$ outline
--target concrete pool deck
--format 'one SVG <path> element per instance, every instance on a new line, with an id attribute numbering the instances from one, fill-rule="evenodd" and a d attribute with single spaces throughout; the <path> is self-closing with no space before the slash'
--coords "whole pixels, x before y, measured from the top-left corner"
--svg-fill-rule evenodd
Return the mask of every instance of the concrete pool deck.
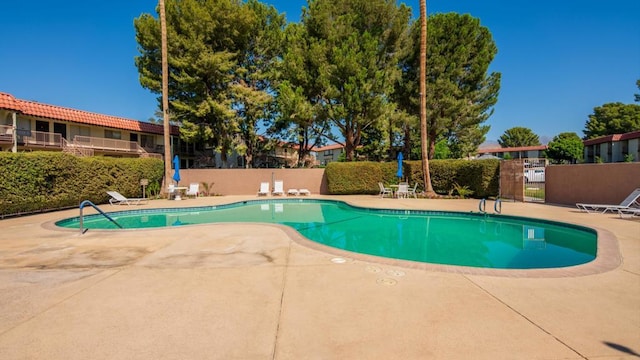
<path id="1" fill-rule="evenodd" d="M 617 214 L 584 214 L 573 208 L 540 204 L 504 202 L 503 214 L 549 219 L 594 227 L 613 235 L 621 258 L 605 261 L 601 271 L 573 269 L 561 273 L 500 275 L 417 266 L 412 263 L 394 262 L 311 246 L 285 227 L 255 224 L 218 224 L 162 229 L 109 232 L 92 231 L 80 236 L 77 231 L 52 229 L 51 221 L 79 215 L 77 209 L 0 220 L 0 359 L 637 359 L 640 355 L 640 220 L 621 219 Z M 477 211 L 478 200 L 439 200 L 383 199 L 373 196 L 324 197 L 363 206 L 408 209 Z M 144 206 L 101 206 L 107 211 L 159 207 L 212 205 L 252 199 L 256 196 L 223 196 L 176 201 L 155 200 Z"/>

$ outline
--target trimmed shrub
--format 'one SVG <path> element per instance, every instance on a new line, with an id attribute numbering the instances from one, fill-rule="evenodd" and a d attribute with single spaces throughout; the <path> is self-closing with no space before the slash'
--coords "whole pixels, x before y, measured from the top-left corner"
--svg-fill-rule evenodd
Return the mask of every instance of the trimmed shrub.
<path id="1" fill-rule="evenodd" d="M 429 161 L 432 186 L 438 194 L 448 194 L 457 187 L 465 187 L 472 192 L 472 197 L 481 198 L 496 196 L 499 194 L 499 160 L 493 159 L 486 160 L 433 160 Z M 332 162 L 327 165 L 326 171 L 328 190 L 329 194 L 339 195 L 350 194 L 379 194 L 378 181 L 387 184 L 396 184 L 401 180 L 396 177 L 397 163 L 393 162 L 380 163 L 376 162 Z M 418 183 L 418 192 L 425 189 L 422 174 L 422 162 L 418 161 L 403 161 L 403 168 L 404 180 L 411 184 Z"/>
<path id="2" fill-rule="evenodd" d="M 109 198 L 105 191 L 115 190 L 128 197 L 141 197 L 140 179 L 147 178 L 150 182 L 162 180 L 164 169 L 162 160 L 147 158 L 125 158 L 91 157 L 83 158 L 59 152 L 30 152 L 28 153 L 0 153 L 0 216 L 50 210 L 74 206 L 78 206 L 81 201 L 88 200 L 98 204 L 106 202 Z"/>

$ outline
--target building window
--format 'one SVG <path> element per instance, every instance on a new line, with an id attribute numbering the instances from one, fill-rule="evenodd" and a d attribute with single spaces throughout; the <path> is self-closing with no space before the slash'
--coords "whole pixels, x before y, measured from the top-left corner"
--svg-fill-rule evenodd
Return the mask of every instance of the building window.
<path id="1" fill-rule="evenodd" d="M 155 146 L 155 137 L 151 135 L 141 135 L 140 138 L 140 144 L 142 147 L 149 148 L 154 148 Z"/>
<path id="2" fill-rule="evenodd" d="M 90 136 L 90 128 L 85 126 L 70 125 L 69 128 L 70 138 L 72 139 L 76 136 Z"/>
<path id="3" fill-rule="evenodd" d="M 112 139 L 121 139 L 121 132 L 119 131 L 117 131 L 105 129 L 104 134 L 106 135 L 103 137 L 107 138 Z"/>
<path id="4" fill-rule="evenodd" d="M 36 131 L 45 132 L 49 132 L 49 122 L 36 120 Z"/>

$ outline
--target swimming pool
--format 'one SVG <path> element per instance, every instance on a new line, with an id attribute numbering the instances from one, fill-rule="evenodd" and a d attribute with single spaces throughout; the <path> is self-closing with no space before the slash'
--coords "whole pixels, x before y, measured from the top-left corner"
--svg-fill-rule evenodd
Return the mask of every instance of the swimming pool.
<path id="1" fill-rule="evenodd" d="M 584 264 L 596 258 L 597 236 L 594 230 L 580 226 L 551 221 L 519 217 L 472 213 L 410 210 L 376 209 L 355 207 L 339 201 L 325 200 L 280 199 L 276 200 L 255 200 L 216 206 L 181 208 L 151 209 L 113 212 L 109 213 L 124 229 L 168 227 L 208 223 L 235 222 L 257 222 L 281 224 L 292 227 L 305 237 L 315 242 L 336 248 L 359 253 L 397 259 L 430 263 L 501 269 L 530 269 L 563 267 Z M 101 215 L 89 215 L 84 217 L 84 227 L 90 229 L 116 229 L 117 227 Z M 56 226 L 68 228 L 79 228 L 79 217 L 57 221 Z"/>

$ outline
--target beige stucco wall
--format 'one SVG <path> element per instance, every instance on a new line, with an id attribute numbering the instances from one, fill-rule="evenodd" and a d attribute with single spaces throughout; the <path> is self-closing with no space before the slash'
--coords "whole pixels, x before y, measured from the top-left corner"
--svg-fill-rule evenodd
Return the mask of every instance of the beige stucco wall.
<path id="1" fill-rule="evenodd" d="M 179 186 L 187 186 L 193 182 L 201 183 L 205 182 L 209 184 L 214 183 L 210 190 L 213 194 L 226 195 L 244 195 L 257 194 L 261 182 L 271 182 L 273 187 L 272 180 L 283 180 L 285 193 L 289 188 L 306 188 L 313 194 L 327 194 L 327 189 L 326 180 L 324 176 L 324 169 L 184 169 L 180 171 L 181 180 Z"/>
<path id="2" fill-rule="evenodd" d="M 546 187 L 545 202 L 556 204 L 573 205 L 579 203 L 618 204 L 624 199 L 635 189 L 640 187 L 640 163 L 611 163 L 567 165 L 555 165 L 546 167 Z"/>

